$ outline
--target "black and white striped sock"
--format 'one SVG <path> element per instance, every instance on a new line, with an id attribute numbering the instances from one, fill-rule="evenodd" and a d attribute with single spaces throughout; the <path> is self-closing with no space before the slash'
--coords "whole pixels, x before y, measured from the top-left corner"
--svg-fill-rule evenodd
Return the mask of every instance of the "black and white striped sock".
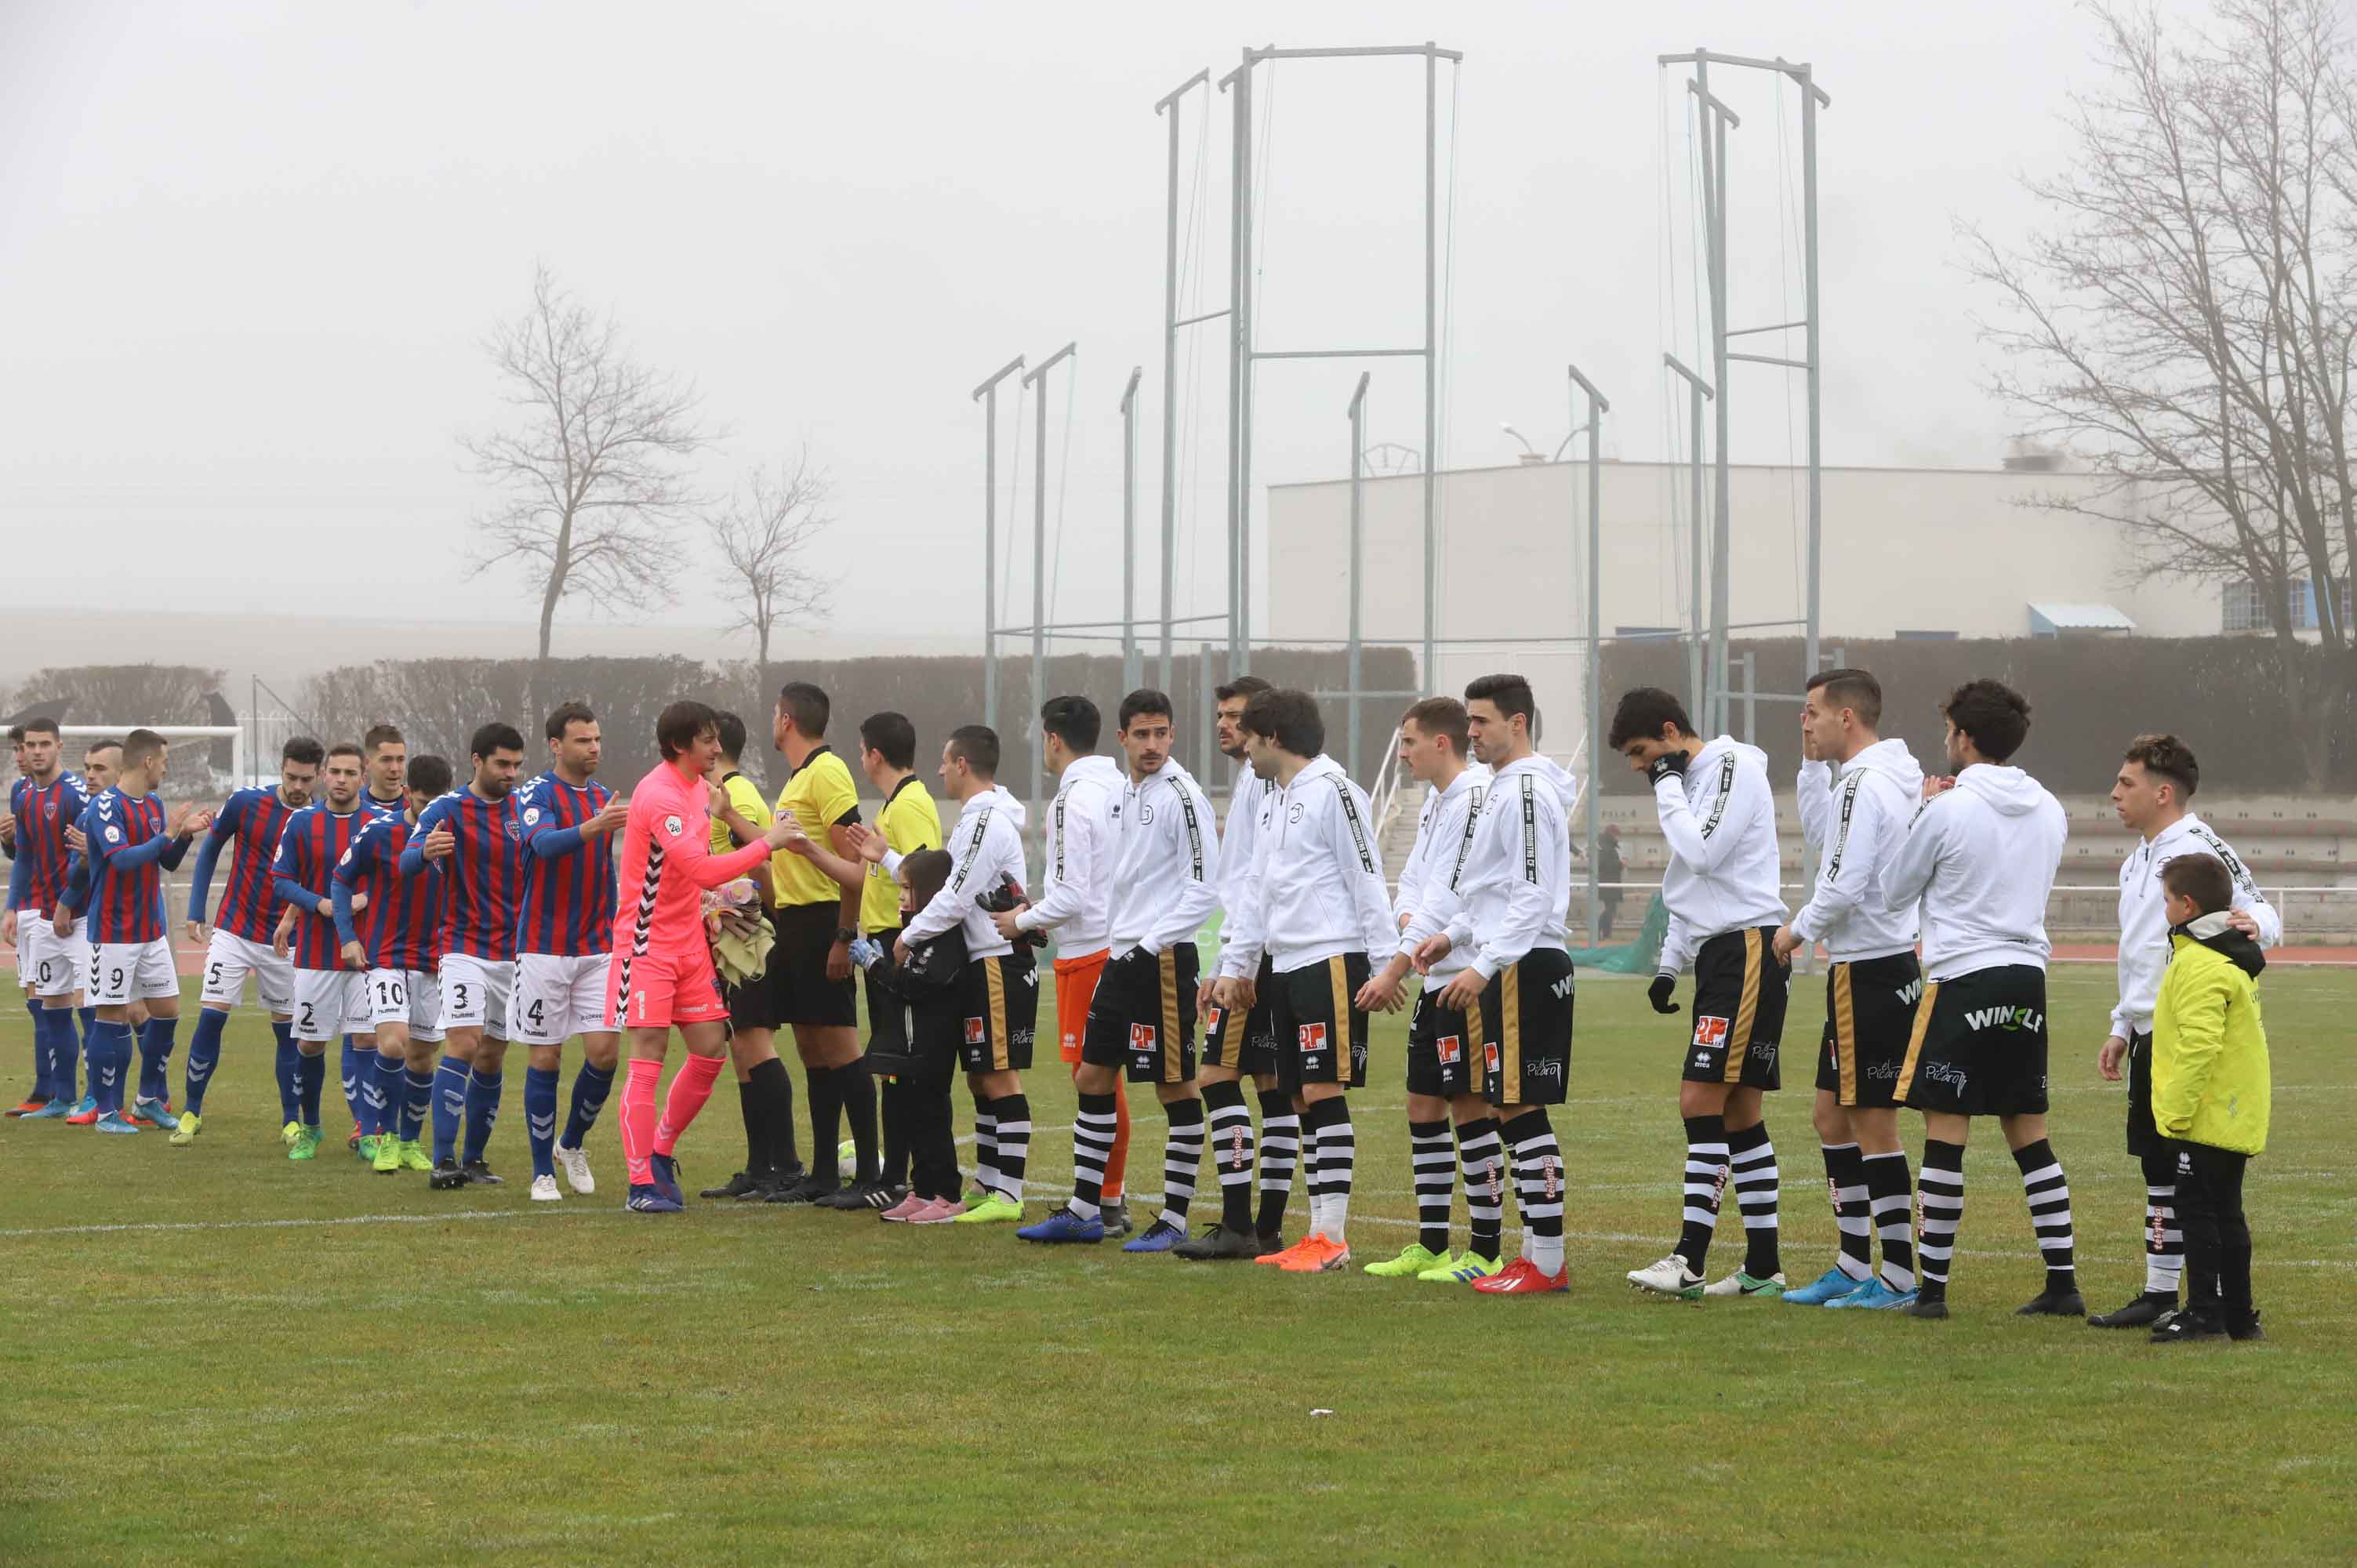
<path id="1" fill-rule="evenodd" d="M 1901 1150 L 1864 1156 L 1861 1163 L 1870 1204 L 1872 1222 L 1881 1247 L 1882 1264 L 1878 1276 L 1889 1290 L 1901 1294 L 1915 1288 L 1912 1197 L 1907 1162 Z"/>
<path id="2" fill-rule="evenodd" d="M 1114 1146 L 1118 1121 L 1114 1095 L 1081 1093 L 1078 1100 L 1073 1133 L 1074 1196 L 1068 1205 L 1070 1212 L 1084 1220 L 1099 1219 L 1102 1207 L 1104 1169 Z"/>
<path id="3" fill-rule="evenodd" d="M 1031 1125 L 1028 1098 L 1020 1093 L 997 1098 L 993 1103 L 996 1140 L 996 1165 L 997 1191 L 1019 1206 L 1023 1200 Z"/>
<path id="4" fill-rule="evenodd" d="M 2146 1212 L 2146 1293 L 2175 1297 L 2179 1292 L 2184 1259 L 2183 1233 L 2176 1208 L 2178 1158 L 2163 1149 L 2145 1155 L 2141 1161 L 2147 1194 Z"/>
<path id="5" fill-rule="evenodd" d="M 1871 1277 L 1873 1251 L 1869 1199 L 1859 1146 L 1854 1142 L 1836 1144 L 1820 1144 L 1840 1240 L 1836 1265 L 1846 1277 L 1862 1282 Z"/>
<path id="6" fill-rule="evenodd" d="M 1499 1123 L 1495 1116 L 1483 1116 L 1458 1126 L 1459 1155 L 1470 1220 L 1469 1251 L 1483 1259 L 1501 1261 L 1505 1164 Z"/>
<path id="7" fill-rule="evenodd" d="M 2076 1291 L 2073 1227 L 2067 1178 L 2047 1139 L 2042 1139 L 2014 1151 L 2038 1243 L 2047 1269 L 2049 1291 Z"/>
<path id="8" fill-rule="evenodd" d="M 1743 1272 L 1756 1279 L 1768 1279 L 1781 1271 L 1779 1223 L 1780 1175 L 1771 1141 L 1763 1122 L 1727 1134 L 1730 1175 L 1745 1229 L 1747 1250 Z"/>
<path id="9" fill-rule="evenodd" d="M 996 1101 L 982 1098 L 977 1091 L 974 1102 L 974 1141 L 976 1155 L 975 1186 L 985 1193 L 998 1191 L 996 1118 L 993 1109 Z M 823 1160 L 826 1151 L 814 1151 L 813 1161 Z"/>
<path id="10" fill-rule="evenodd" d="M 1683 1204 L 1681 1234 L 1675 1251 L 1685 1258 L 1687 1269 L 1698 1273 L 1703 1270 L 1717 1219 L 1722 1189 L 1727 1176 L 1728 1147 L 1723 1115 L 1711 1115 L 1684 1118 L 1687 1142 L 1683 1174 Z"/>
<path id="11" fill-rule="evenodd" d="M 1919 1177 L 1921 1287 L 1926 1299 L 1943 1299 L 1964 1207 L 1964 1145 L 1927 1138 Z"/>
<path id="12" fill-rule="evenodd" d="M 1258 1186 L 1259 1204 L 1256 1230 L 1265 1234 L 1277 1233 L 1282 1228 L 1301 1151 L 1301 1126 L 1288 1093 L 1281 1089 L 1260 1092 L 1261 1128 Z"/>
<path id="13" fill-rule="evenodd" d="M 1168 1124 L 1165 1155 L 1165 1176 L 1161 1220 L 1184 1232 L 1204 1145 L 1205 1127 L 1203 1101 L 1199 1098 L 1168 1102 L 1164 1108 Z"/>
<path id="14" fill-rule="evenodd" d="M 1202 1101 L 1208 1113 L 1210 1150 L 1220 1185 L 1222 1223 L 1232 1230 L 1247 1231 L 1251 1229 L 1254 1155 L 1254 1127 L 1241 1085 L 1233 1080 L 1204 1084 Z"/>
<path id="15" fill-rule="evenodd" d="M 1338 1245 L 1345 1245 L 1349 1205 L 1354 1178 L 1355 1138 L 1346 1096 L 1339 1095 L 1310 1101 L 1303 1118 L 1316 1154 L 1316 1180 L 1311 1197 L 1311 1231 Z"/>
<path id="16" fill-rule="evenodd" d="M 1525 1230 L 1523 1256 L 1542 1273 L 1553 1278 L 1564 1270 L 1563 1200 L 1565 1183 L 1560 1148 L 1544 1109 L 1530 1109 L 1502 1125 L 1501 1136 L 1512 1151 L 1516 1179 L 1518 1209 Z"/>
<path id="17" fill-rule="evenodd" d="M 1448 1122 L 1409 1122 L 1412 1174 L 1419 1223 L 1418 1240 L 1428 1251 L 1442 1257 L 1448 1255 L 1451 1203 L 1457 1165 Z"/>

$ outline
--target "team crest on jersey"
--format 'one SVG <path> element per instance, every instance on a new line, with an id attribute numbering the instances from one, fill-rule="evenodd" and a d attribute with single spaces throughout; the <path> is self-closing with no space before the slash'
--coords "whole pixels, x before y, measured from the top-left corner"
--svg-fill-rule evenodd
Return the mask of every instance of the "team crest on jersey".
<path id="1" fill-rule="evenodd" d="M 1435 1044 L 1437 1061 L 1444 1066 L 1458 1065 L 1462 1059 L 1461 1036 L 1452 1035 L 1439 1037 Z"/>
<path id="2" fill-rule="evenodd" d="M 963 1020 L 963 1038 L 967 1045 L 980 1045 L 985 1042 L 985 1021 L 982 1017 L 968 1017 Z"/>
<path id="3" fill-rule="evenodd" d="M 676 815 L 667 815 L 663 821 L 663 826 L 668 837 L 678 838 L 683 830 L 681 818 Z"/>
<path id="4" fill-rule="evenodd" d="M 1150 825 L 1154 820 L 1154 811 L 1151 802 L 1141 802 L 1138 809 L 1138 819 L 1142 823 Z"/>
<path id="5" fill-rule="evenodd" d="M 1298 824 L 1303 819 L 1305 812 L 1305 803 L 1297 801 L 1290 806 L 1287 816 L 1288 823 Z"/>
<path id="6" fill-rule="evenodd" d="M 1308 1023 L 1298 1026 L 1298 1048 L 1304 1055 L 1312 1055 L 1324 1051 L 1328 1037 L 1328 1026 L 1323 1023 Z"/>
<path id="7" fill-rule="evenodd" d="M 1728 1036 L 1729 1020 L 1724 1016 L 1700 1015 L 1696 1018 L 1693 1044 L 1698 1048 L 1717 1048 L 1725 1046 Z"/>

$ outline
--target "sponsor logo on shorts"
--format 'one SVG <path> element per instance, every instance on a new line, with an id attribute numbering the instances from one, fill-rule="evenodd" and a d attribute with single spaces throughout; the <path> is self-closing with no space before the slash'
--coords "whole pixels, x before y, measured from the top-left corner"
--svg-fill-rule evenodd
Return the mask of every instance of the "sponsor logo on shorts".
<path id="1" fill-rule="evenodd" d="M 1727 1017 L 1713 1015 L 1697 1015 L 1692 1042 L 1697 1048 L 1713 1049 L 1724 1047 L 1727 1040 L 1730 1021 Z"/>
<path id="2" fill-rule="evenodd" d="M 1930 1081 L 1948 1086 L 1961 1093 L 1966 1086 L 1968 1075 L 1963 1068 L 1948 1063 L 1933 1062 L 1924 1065 L 1921 1076 Z"/>
<path id="3" fill-rule="evenodd" d="M 1224 1011 L 1214 1004 L 1205 1009 L 1205 1016 L 1207 1032 L 1216 1034 L 1221 1028 Z"/>
<path id="4" fill-rule="evenodd" d="M 1462 1045 L 1460 1036 L 1454 1035 L 1440 1036 L 1436 1043 L 1436 1052 L 1438 1064 L 1445 1066 L 1455 1066 L 1462 1061 Z"/>
<path id="5" fill-rule="evenodd" d="M 985 1041 L 985 1020 L 980 1017 L 968 1017 L 963 1020 L 963 1041 L 969 1045 L 981 1045 Z"/>
<path id="6" fill-rule="evenodd" d="M 1314 1054 L 1325 1050 L 1328 1038 L 1328 1028 L 1324 1023 L 1308 1023 L 1298 1026 L 1297 1036 L 1299 1050 L 1305 1054 Z"/>
<path id="7" fill-rule="evenodd" d="M 1966 1010 L 1965 1020 L 1968 1028 L 1975 1033 L 1995 1027 L 2010 1032 L 2043 1029 L 2045 1022 L 2043 1013 L 2025 1005 Z"/>
<path id="8" fill-rule="evenodd" d="M 1153 1025 L 1133 1024 L 1129 1029 L 1130 1047 L 1134 1052 L 1151 1053 L 1156 1047 L 1157 1030 Z"/>
<path id="9" fill-rule="evenodd" d="M 1895 996 L 1900 1004 L 1911 1006 L 1921 1000 L 1923 989 L 1923 983 L 1920 977 L 1895 991 Z"/>
<path id="10" fill-rule="evenodd" d="M 1568 998 L 1572 993 L 1574 987 L 1574 976 L 1566 975 L 1549 985 L 1552 994 L 1558 1000 Z"/>
<path id="11" fill-rule="evenodd" d="M 1866 1075 L 1869 1079 L 1896 1081 L 1900 1072 L 1900 1064 L 1895 1060 L 1867 1063 Z"/>
<path id="12" fill-rule="evenodd" d="M 1495 1073 L 1500 1070 L 1501 1058 L 1501 1051 L 1499 1043 L 1495 1041 L 1485 1041 L 1483 1046 L 1485 1072 Z"/>
<path id="13" fill-rule="evenodd" d="M 1560 1085 L 1564 1075 L 1564 1064 L 1559 1060 L 1550 1058 L 1526 1059 L 1524 1066 L 1525 1079 L 1549 1080 Z"/>

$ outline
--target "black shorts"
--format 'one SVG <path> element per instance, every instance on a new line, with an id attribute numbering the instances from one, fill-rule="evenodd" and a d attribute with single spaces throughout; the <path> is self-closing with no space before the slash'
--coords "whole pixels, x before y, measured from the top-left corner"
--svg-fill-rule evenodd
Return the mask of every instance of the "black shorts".
<path id="1" fill-rule="evenodd" d="M 834 982 L 826 976 L 827 961 L 841 918 L 840 905 L 832 902 L 785 906 L 772 912 L 777 936 L 767 977 L 772 988 L 771 1004 L 778 1025 L 857 1026 L 857 996 L 852 976 Z"/>
<path id="2" fill-rule="evenodd" d="M 1826 1013 L 1815 1087 L 1835 1095 L 1843 1107 L 1893 1108 L 1898 1104 L 1895 1090 L 1907 1051 L 1922 988 L 1920 966 L 1912 950 L 1860 961 L 1833 963 L 1826 976 Z"/>
<path id="3" fill-rule="evenodd" d="M 1788 999 L 1789 967 L 1775 961 L 1770 945 L 1774 929 L 1763 927 L 1723 932 L 1704 941 L 1695 960 L 1694 1028 L 1681 1077 L 1685 1080 L 1775 1090 L 1781 1088 L 1780 1047 Z"/>
<path id="4" fill-rule="evenodd" d="M 1205 1065 L 1229 1068 L 1250 1077 L 1275 1072 L 1274 1027 L 1271 1003 L 1275 978 L 1273 965 L 1265 956 L 1255 983 L 1255 1003 L 1240 1021 L 1215 1004 L 1204 1013 L 1201 1059 Z"/>
<path id="5" fill-rule="evenodd" d="M 1405 1083 L 1407 1093 L 1442 1098 L 1482 1093 L 1483 1085 L 1480 1036 L 1463 1011 L 1441 1007 L 1435 1000 L 1446 982 L 1428 976 L 1428 989 L 1419 996 L 1410 1019 Z"/>
<path id="6" fill-rule="evenodd" d="M 1484 1098 L 1501 1111 L 1564 1103 L 1570 1064 L 1574 1018 L 1573 963 L 1566 950 L 1541 946 L 1491 978 L 1479 1001 Z"/>
<path id="7" fill-rule="evenodd" d="M 2128 1154 L 2138 1158 L 2165 1152 L 2169 1142 L 2158 1133 L 2151 1108 L 2151 1071 L 2152 1036 L 2147 1033 L 2132 1033 L 2129 1038 L 2126 1063 L 2127 1103 L 2126 1144 Z"/>
<path id="8" fill-rule="evenodd" d="M 1353 1006 L 1355 995 L 1371 976 L 1368 954 L 1351 951 L 1275 976 L 1273 1020 L 1276 1041 L 1277 1074 L 1281 1087 L 1295 1092 L 1310 1083 L 1338 1083 L 1351 1089 L 1365 1086 L 1368 1047 L 1368 1015 Z"/>
<path id="9" fill-rule="evenodd" d="M 1195 1079 L 1195 1002 L 1199 981 L 1199 955 L 1194 942 L 1188 941 L 1157 954 L 1137 946 L 1107 960 L 1100 975 L 1084 1025 L 1081 1060 L 1085 1065 L 1125 1069 L 1128 1082 L 1181 1085 Z"/>
<path id="10" fill-rule="evenodd" d="M 1028 1069 L 1031 1064 L 1039 996 L 1035 949 L 1026 943 L 1010 953 L 970 961 L 960 975 L 959 987 L 963 1009 L 959 1055 L 962 1067 L 969 1073 Z"/>
<path id="11" fill-rule="evenodd" d="M 723 985 L 732 1030 L 758 1029 L 774 1030 L 779 1025 L 770 972 L 777 961 L 774 913 L 765 909 L 762 918 L 772 925 L 773 940 L 770 957 L 762 973 L 740 984 Z"/>
<path id="12" fill-rule="evenodd" d="M 2009 965 L 1975 971 L 1945 982 L 1927 983 L 1897 1089 L 1902 1104 L 1920 1111 L 1971 1116 L 2042 1114 L 2048 1110 L 2048 1031 L 2045 971 L 2033 966 Z"/>

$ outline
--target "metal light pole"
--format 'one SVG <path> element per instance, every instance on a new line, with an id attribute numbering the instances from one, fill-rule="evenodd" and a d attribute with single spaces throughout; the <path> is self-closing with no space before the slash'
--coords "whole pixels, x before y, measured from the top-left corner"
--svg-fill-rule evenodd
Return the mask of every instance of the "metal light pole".
<path id="1" fill-rule="evenodd" d="M 1704 674 L 1705 611 L 1703 602 L 1703 540 L 1702 515 L 1704 490 L 1702 451 L 1704 403 L 1714 396 L 1712 387 L 1673 355 L 1664 353 L 1663 363 L 1685 381 L 1690 390 L 1690 466 L 1691 486 L 1690 601 L 1693 629 L 1688 640 L 1688 698 L 1695 722 L 1707 724 L 1707 696 Z"/>
<path id="2" fill-rule="evenodd" d="M 985 639 L 984 670 L 984 723 L 996 729 L 997 683 L 996 527 L 996 403 L 999 381 L 1023 368 L 1024 357 L 1019 354 L 975 388 L 971 399 L 985 403 Z"/>
<path id="3" fill-rule="evenodd" d="M 1157 116 L 1168 114 L 1167 227 L 1160 508 L 1161 528 L 1160 624 L 1158 688 L 1168 694 L 1173 681 L 1173 621 L 1174 614 L 1177 461 L 1177 407 L 1176 351 L 1178 328 L 1193 322 L 1180 321 L 1178 315 L 1179 122 L 1178 108 L 1183 96 L 1198 85 L 1209 85 L 1208 67 L 1191 76 L 1154 105 Z M 1204 322 L 1228 314 L 1224 308 L 1192 319 Z"/>
<path id="4" fill-rule="evenodd" d="M 1362 371 L 1347 408 L 1351 444 L 1350 473 L 1350 510 L 1347 737 L 1349 770 L 1355 771 L 1361 765 L 1361 692 L 1362 685 L 1361 601 L 1362 538 L 1363 406 L 1372 373 Z"/>
<path id="5" fill-rule="evenodd" d="M 1598 792 L 1594 782 L 1603 752 L 1600 667 L 1600 421 L 1609 403 L 1575 366 L 1567 366 L 1569 379 L 1587 398 L 1588 474 L 1587 610 L 1587 713 L 1588 736 L 1587 752 L 1591 775 L 1586 793 L 1587 945 L 1591 950 L 1597 945 L 1598 903 Z M 1572 411 L 1576 420 L 1577 410 L 1575 401 Z"/>
<path id="6" fill-rule="evenodd" d="M 1034 708 L 1044 699 L 1044 669 L 1047 613 L 1045 593 L 1046 480 L 1047 375 L 1058 363 L 1076 353 L 1077 342 L 1069 342 L 1034 370 L 1024 372 L 1021 385 L 1035 391 L 1035 523 L 1031 646 L 1030 701 Z M 1036 740 L 1029 748 L 1031 822 L 1044 825 L 1044 775 L 1042 747 Z"/>
<path id="7" fill-rule="evenodd" d="M 1135 597 L 1135 401 L 1142 376 L 1142 367 L 1134 367 L 1119 403 L 1123 423 L 1123 483 L 1122 504 L 1123 541 L 1123 676 L 1125 691 L 1136 690 L 1141 682 L 1141 658 L 1136 638 Z"/>

